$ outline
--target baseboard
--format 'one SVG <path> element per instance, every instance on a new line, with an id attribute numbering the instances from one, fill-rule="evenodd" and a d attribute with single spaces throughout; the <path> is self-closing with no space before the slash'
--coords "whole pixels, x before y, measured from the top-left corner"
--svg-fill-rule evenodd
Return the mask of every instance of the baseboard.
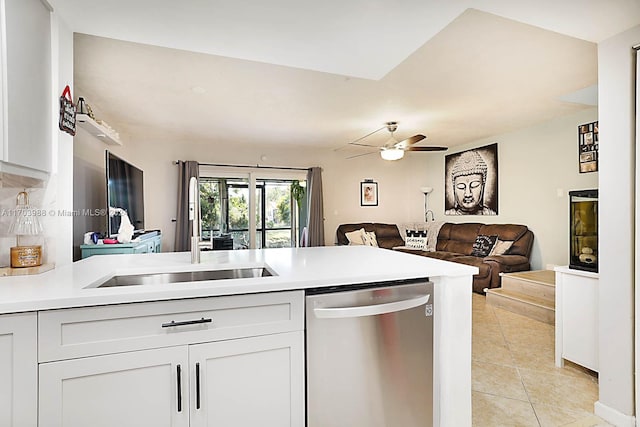
<path id="1" fill-rule="evenodd" d="M 618 427 L 635 427 L 635 417 L 631 415 L 626 415 L 597 401 L 594 403 L 595 414 L 606 421 Z"/>

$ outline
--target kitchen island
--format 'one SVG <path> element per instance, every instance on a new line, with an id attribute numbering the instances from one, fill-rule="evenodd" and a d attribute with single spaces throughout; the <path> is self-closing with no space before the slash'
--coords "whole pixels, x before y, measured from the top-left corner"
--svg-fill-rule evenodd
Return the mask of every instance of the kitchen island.
<path id="1" fill-rule="evenodd" d="M 27 329 L 36 325 L 38 333 L 32 338 L 17 339 L 11 348 L 20 362 L 19 368 L 26 373 L 27 385 L 20 385 L 18 391 L 4 388 L 1 392 L 25 397 L 14 398 L 14 410 L 37 411 L 38 402 L 27 384 L 32 384 L 37 397 L 38 381 L 57 375 L 64 375 L 69 363 L 92 357 L 99 363 L 106 352 L 119 353 L 108 356 L 119 361 L 136 345 L 146 343 L 145 358 L 173 349 L 182 343 L 179 334 L 166 334 L 172 342 L 160 346 L 155 338 L 131 339 L 124 344 L 106 339 L 101 343 L 91 345 L 103 348 L 99 353 L 84 350 L 78 343 L 59 349 L 53 348 L 83 323 L 69 315 L 86 316 L 136 308 L 135 314 L 149 306 L 173 312 L 180 311 L 174 306 L 165 308 L 162 304 L 196 304 L 217 299 L 232 307 L 239 298 L 285 298 L 275 302 L 270 316 L 283 312 L 292 319 L 260 326 L 263 335 L 277 332 L 299 343 L 303 321 L 294 326 L 297 309 L 279 310 L 287 304 L 293 307 L 301 300 L 302 291 L 311 288 L 403 280 L 428 277 L 434 284 L 437 307 L 434 311 L 434 425 L 471 425 L 471 291 L 472 275 L 478 271 L 473 267 L 369 247 L 321 247 L 311 248 L 203 252 L 201 264 L 190 264 L 190 253 L 174 253 L 96 256 L 35 276 L 0 278 L 0 337 L 10 334 L 8 325 L 17 324 L 14 320 L 24 320 Z M 115 275 L 124 275 L 234 268 L 250 268 L 266 267 L 275 275 L 262 277 L 101 288 L 97 286 Z M 292 425 L 297 425 L 304 414 L 304 390 L 298 386 L 299 396 L 293 396 L 296 405 L 301 407 L 292 416 Z M 62 318 L 70 327 L 57 338 L 46 328 Z M 194 338 L 199 333 L 207 333 L 208 325 L 195 325 L 189 333 L 193 342 L 202 342 L 203 338 Z M 110 332 L 107 321 L 96 317 L 98 330 L 102 328 Z M 236 337 L 223 335 L 216 337 L 207 336 L 206 340 L 217 341 Z M 299 344 L 291 344 L 292 354 L 300 354 Z M 43 423 L 42 397 L 40 403 L 40 425 L 56 425 Z M 187 399 L 199 406 L 199 398 L 190 394 Z M 179 420 L 167 425 L 195 425 L 193 416 L 190 424 L 180 424 Z M 283 330 L 268 330 L 276 324 L 283 325 Z M 50 402 L 47 411 L 57 410 Z M 40 396 L 47 388 L 40 385 Z M 0 354 L 8 350 L 0 346 Z M 11 317 L 12 322 L 1 322 Z"/>

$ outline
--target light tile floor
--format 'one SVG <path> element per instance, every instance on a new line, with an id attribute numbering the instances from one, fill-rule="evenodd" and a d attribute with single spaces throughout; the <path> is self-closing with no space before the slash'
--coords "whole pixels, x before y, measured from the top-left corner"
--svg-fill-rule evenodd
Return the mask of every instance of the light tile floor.
<path id="1" fill-rule="evenodd" d="M 554 362 L 554 326 L 533 320 L 486 304 L 484 295 L 473 294 L 472 369 L 472 405 L 473 427 L 524 426 L 541 427 L 564 426 L 580 427 L 595 426 L 610 426 L 605 421 L 593 414 L 593 406 L 598 397 L 598 384 L 596 374 L 577 365 L 566 362 L 564 368 L 556 368 Z"/>

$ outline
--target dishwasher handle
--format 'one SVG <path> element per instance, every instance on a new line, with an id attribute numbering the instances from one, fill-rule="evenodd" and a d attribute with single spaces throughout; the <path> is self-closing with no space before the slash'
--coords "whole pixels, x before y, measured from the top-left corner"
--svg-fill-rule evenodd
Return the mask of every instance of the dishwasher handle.
<path id="1" fill-rule="evenodd" d="M 407 299 L 379 304 L 375 304 L 349 307 L 318 307 L 313 309 L 314 313 L 317 318 L 345 318 L 362 317 L 378 315 L 410 309 L 426 304 L 430 298 L 430 294 L 423 294 Z"/>

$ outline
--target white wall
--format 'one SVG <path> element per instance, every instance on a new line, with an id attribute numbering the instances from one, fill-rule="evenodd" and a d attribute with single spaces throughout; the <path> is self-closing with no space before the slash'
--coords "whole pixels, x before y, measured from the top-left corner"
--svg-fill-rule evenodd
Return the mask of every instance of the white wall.
<path id="1" fill-rule="evenodd" d="M 352 159 L 345 159 L 341 153 L 337 152 L 325 160 L 323 165 L 324 205 L 326 244 L 334 244 L 337 227 L 343 223 L 376 222 L 397 224 L 398 223 L 423 221 L 424 200 L 419 188 L 426 185 L 426 157 L 430 155 L 422 153 L 407 154 L 404 159 L 391 162 L 382 160 L 377 153 Z M 378 183 L 378 206 L 360 206 L 360 183 L 366 179 L 372 179 Z"/>
<path id="2" fill-rule="evenodd" d="M 73 192 L 68 190 L 73 189 L 73 136 L 58 130 L 57 119 L 59 104 L 58 96 L 67 84 L 71 87 L 74 97 L 73 86 L 73 33 L 55 11 L 52 16 L 52 38 L 53 94 L 53 124 L 52 175 L 49 186 L 49 193 L 51 194 L 56 213 L 60 211 L 71 211 L 73 207 Z M 49 245 L 55 253 L 55 262 L 58 267 L 72 262 L 72 216 L 57 215 L 51 225 L 54 239 Z"/>
<path id="3" fill-rule="evenodd" d="M 640 43 L 640 27 L 636 27 L 599 44 L 598 49 L 600 127 L 600 203 L 599 247 L 600 251 L 599 324 L 599 400 L 595 411 L 602 417 L 618 425 L 622 418 L 614 418 L 634 415 L 634 348 L 633 344 L 634 288 L 634 226 L 635 182 L 634 99 L 634 71 L 635 56 L 631 46 Z"/>
<path id="4" fill-rule="evenodd" d="M 568 190 L 598 188 L 598 172 L 580 174 L 578 170 L 578 152 L 577 125 L 598 120 L 597 110 L 593 108 L 579 113 L 559 118 L 525 129 L 480 140 L 444 153 L 433 154 L 428 157 L 426 185 L 434 187 L 434 191 L 429 197 L 429 207 L 435 212 L 437 220 L 452 222 L 512 223 L 527 225 L 535 235 L 531 259 L 531 269 L 545 269 L 549 264 L 564 265 L 569 263 Z M 484 146 L 495 142 L 498 144 L 499 211 L 497 216 L 444 216 L 444 155 Z"/>
<path id="5" fill-rule="evenodd" d="M 105 150 L 109 147 L 112 152 L 111 148 L 79 127 L 74 138 L 73 155 L 73 210 L 82 211 L 106 208 Z M 73 260 L 80 259 L 80 246 L 83 242 L 84 234 L 89 231 L 106 232 L 106 217 L 88 216 L 78 215 L 73 217 Z"/>

